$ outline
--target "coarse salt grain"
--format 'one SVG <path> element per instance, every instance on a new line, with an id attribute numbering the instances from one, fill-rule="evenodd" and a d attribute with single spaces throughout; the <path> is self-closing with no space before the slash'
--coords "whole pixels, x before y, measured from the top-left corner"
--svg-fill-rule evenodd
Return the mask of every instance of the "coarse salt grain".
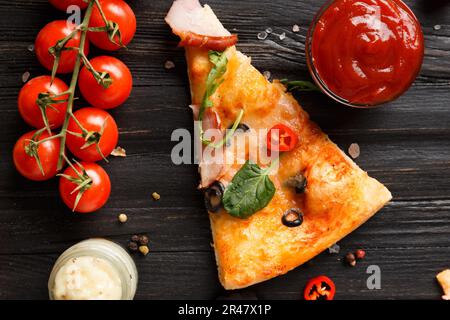
<path id="1" fill-rule="evenodd" d="M 115 148 L 111 153 L 112 156 L 121 157 L 126 157 L 126 150 L 123 148 L 119 146 Z"/>
<path id="2" fill-rule="evenodd" d="M 338 254 L 340 251 L 340 246 L 336 243 L 334 244 L 330 247 L 328 249 L 329 253 L 332 254 Z"/>
<path id="3" fill-rule="evenodd" d="M 295 34 L 296 33 L 300 31 L 300 27 L 296 24 L 294 26 L 293 24 L 292 30 Z"/>
<path id="4" fill-rule="evenodd" d="M 32 44 L 28 46 L 27 49 L 28 51 L 33 52 L 34 50 L 34 44 Z"/>
<path id="5" fill-rule="evenodd" d="M 266 33 L 268 33 L 269 34 L 273 32 L 273 29 L 269 27 L 269 28 L 266 29 Z"/>
<path id="6" fill-rule="evenodd" d="M 358 158 L 360 155 L 360 148 L 358 144 L 356 143 L 352 143 L 349 148 L 348 151 L 349 155 L 354 159 Z"/>
<path id="7" fill-rule="evenodd" d="M 260 40 L 264 40 L 266 39 L 268 35 L 267 32 L 263 31 L 263 32 L 258 33 L 257 38 Z"/>
<path id="8" fill-rule="evenodd" d="M 265 71 L 264 70 L 263 75 L 268 81 L 271 77 L 271 72 L 269 71 Z"/>
<path id="9" fill-rule="evenodd" d="M 283 33 L 279 35 L 279 39 L 282 40 L 284 40 L 286 38 L 286 34 L 284 31 Z"/>
<path id="10" fill-rule="evenodd" d="M 22 76 L 22 82 L 25 83 L 27 82 L 30 77 L 30 72 L 26 71 L 28 72 L 23 73 Z"/>
<path id="11" fill-rule="evenodd" d="M 435 25 L 434 28 L 434 30 L 440 30 L 441 29 L 441 25 Z"/>

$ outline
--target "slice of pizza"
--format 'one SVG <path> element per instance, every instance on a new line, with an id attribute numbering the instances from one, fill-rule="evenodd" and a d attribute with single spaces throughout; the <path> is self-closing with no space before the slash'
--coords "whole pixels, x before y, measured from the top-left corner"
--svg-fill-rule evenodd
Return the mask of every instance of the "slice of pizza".
<path id="1" fill-rule="evenodd" d="M 356 229 L 383 207 L 392 198 L 388 189 L 361 169 L 348 157 L 310 120 L 308 115 L 282 84 L 276 81 L 271 83 L 251 65 L 251 60 L 235 48 L 237 37 L 229 33 L 222 25 L 208 5 L 203 6 L 196 0 L 176 0 L 165 19 L 175 34 L 181 38 L 180 45 L 185 47 L 191 89 L 192 103 L 202 154 L 200 162 L 201 187 L 205 192 L 205 198 L 210 217 L 214 246 L 220 281 L 226 289 L 242 288 L 281 275 L 306 262 Z M 257 157 L 249 146 L 252 138 L 257 138 L 257 149 L 266 150 L 265 156 Z M 223 150 L 225 161 L 214 161 L 208 149 Z M 237 146 L 235 137 L 246 137 L 244 146 Z M 217 133 L 207 137 L 206 133 L 210 128 Z M 261 132 L 265 132 L 268 139 L 261 139 Z M 269 155 L 272 162 L 271 166 L 265 161 Z M 274 161 L 272 152 L 279 155 Z M 276 132 L 272 138 L 271 132 Z"/>

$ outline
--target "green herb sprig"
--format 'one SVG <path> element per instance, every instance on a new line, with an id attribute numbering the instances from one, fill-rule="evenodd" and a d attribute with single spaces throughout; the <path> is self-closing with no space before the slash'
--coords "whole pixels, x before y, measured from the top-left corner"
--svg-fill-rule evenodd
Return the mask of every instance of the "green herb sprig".
<path id="1" fill-rule="evenodd" d="M 287 79 L 283 79 L 279 81 L 286 86 L 288 92 L 298 91 L 301 92 L 320 92 L 320 89 L 313 83 L 309 81 L 303 81 L 299 80 L 295 81 L 290 81 Z"/>
<path id="2" fill-rule="evenodd" d="M 233 135 L 243 116 L 243 110 L 240 111 L 231 129 L 227 130 L 227 134 L 221 141 L 213 142 L 204 138 L 204 133 L 202 123 L 206 109 L 213 107 L 213 103 L 211 97 L 217 90 L 224 81 L 223 77 L 227 70 L 228 59 L 225 52 L 209 51 L 209 59 L 213 66 L 208 75 L 206 82 L 206 89 L 200 107 L 198 116 L 200 137 L 203 144 L 210 146 L 214 148 L 219 148 L 226 144 L 226 143 Z"/>

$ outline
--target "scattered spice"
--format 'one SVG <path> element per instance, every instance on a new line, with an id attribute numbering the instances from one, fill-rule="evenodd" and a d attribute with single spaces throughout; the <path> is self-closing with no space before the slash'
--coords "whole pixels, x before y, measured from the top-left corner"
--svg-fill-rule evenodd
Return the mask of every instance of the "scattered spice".
<path id="1" fill-rule="evenodd" d="M 364 251 L 365 250 L 359 249 L 355 251 L 354 256 L 355 254 L 356 259 L 361 260 L 365 258 L 366 252 Z"/>
<path id="2" fill-rule="evenodd" d="M 265 30 L 267 32 L 265 33 L 271 34 L 273 31 L 273 29 L 269 27 Z"/>
<path id="3" fill-rule="evenodd" d="M 441 29 L 441 25 L 435 25 L 434 27 L 434 31 L 435 30 L 437 31 Z"/>
<path id="4" fill-rule="evenodd" d="M 122 213 L 118 215 L 118 218 L 119 222 L 123 223 L 127 222 L 128 218 L 126 214 Z"/>
<path id="5" fill-rule="evenodd" d="M 354 267 L 356 266 L 356 258 L 354 254 L 350 252 L 345 255 L 345 261 L 349 266 Z"/>
<path id="6" fill-rule="evenodd" d="M 271 72 L 269 71 L 265 71 L 264 70 L 263 75 L 267 80 L 270 80 L 271 76 Z"/>
<path id="7" fill-rule="evenodd" d="M 121 157 L 126 157 L 126 150 L 123 148 L 119 146 L 115 148 L 111 153 L 112 156 Z"/>
<path id="8" fill-rule="evenodd" d="M 438 274 L 436 277 L 444 292 L 444 294 L 442 297 L 443 300 L 450 300 L 450 269 L 446 269 Z"/>
<path id="9" fill-rule="evenodd" d="M 144 256 L 148 254 L 149 250 L 148 246 L 149 240 L 148 236 L 144 235 L 133 235 L 130 240 L 128 244 L 128 247 L 130 251 L 135 252 L 137 251 L 141 252 Z"/>
<path id="10" fill-rule="evenodd" d="M 259 33 L 258 32 L 257 38 L 260 40 L 265 40 L 267 38 L 268 34 L 268 33 L 264 31 Z"/>
<path id="11" fill-rule="evenodd" d="M 141 235 L 140 237 L 139 235 L 139 239 L 138 241 L 140 245 L 147 245 L 149 242 L 149 240 L 147 236 L 145 235 Z"/>
<path id="12" fill-rule="evenodd" d="M 170 70 L 175 68 L 175 64 L 174 62 L 170 60 L 166 60 L 164 64 L 164 68 L 167 70 Z"/>
<path id="13" fill-rule="evenodd" d="M 22 82 L 25 83 L 27 82 L 30 77 L 30 72 L 27 71 L 23 73 L 22 76 Z"/>
<path id="14" fill-rule="evenodd" d="M 132 241 L 131 240 L 128 244 L 128 247 L 131 252 L 136 252 L 138 249 L 138 244 L 136 242 Z"/>
<path id="15" fill-rule="evenodd" d="M 284 31 L 283 33 L 279 35 L 279 39 L 282 40 L 284 40 L 286 38 L 286 34 Z"/>
<path id="16" fill-rule="evenodd" d="M 328 248 L 329 253 L 332 254 L 338 254 L 340 251 L 340 246 L 336 243 L 334 244 Z"/>
<path id="17" fill-rule="evenodd" d="M 158 192 L 153 192 L 152 194 L 152 198 L 156 201 L 160 200 L 161 197 L 160 194 L 156 193 Z"/>
<path id="18" fill-rule="evenodd" d="M 144 245 L 143 246 L 139 246 L 139 250 L 145 257 L 149 252 L 149 250 L 148 246 Z"/>
<path id="19" fill-rule="evenodd" d="M 292 30 L 295 34 L 296 33 L 300 31 L 300 27 L 296 24 L 294 24 L 292 28 Z"/>
<path id="20" fill-rule="evenodd" d="M 360 155 L 360 148 L 358 144 L 356 143 L 352 143 L 349 148 L 348 151 L 349 155 L 354 159 L 358 158 Z"/>

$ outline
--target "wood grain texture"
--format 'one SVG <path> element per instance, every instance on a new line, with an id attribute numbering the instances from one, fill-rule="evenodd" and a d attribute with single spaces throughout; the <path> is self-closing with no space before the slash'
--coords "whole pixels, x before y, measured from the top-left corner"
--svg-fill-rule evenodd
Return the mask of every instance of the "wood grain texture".
<path id="1" fill-rule="evenodd" d="M 137 15 L 138 27 L 136 37 L 127 51 L 114 53 L 131 68 L 134 78 L 133 94 L 124 106 L 112 112 L 121 130 L 119 145 L 127 149 L 128 158 L 113 158 L 105 167 L 113 180 L 111 199 L 101 211 L 93 215 L 73 215 L 59 200 L 56 180 L 43 183 L 31 183 L 20 177 L 13 168 L 10 152 L 16 139 L 28 129 L 17 112 L 16 101 L 23 73 L 28 70 L 33 77 L 46 73 L 26 47 L 32 44 L 39 29 L 51 20 L 64 18 L 65 14 L 55 10 L 44 0 L 0 1 L 0 87 L 1 108 L 0 131 L 0 261 L 0 299 L 45 299 L 47 295 L 46 283 L 53 263 L 62 251 L 76 242 L 91 237 L 106 237 L 125 245 L 131 233 L 149 233 L 151 254 L 145 258 L 136 257 L 140 278 L 137 299 L 210 299 L 224 294 L 217 280 L 208 219 L 203 208 L 202 197 L 196 189 L 198 178 L 195 166 L 175 166 L 170 162 L 171 134 L 175 128 L 191 128 L 191 114 L 187 108 L 189 96 L 183 51 L 175 46 L 177 41 L 163 21 L 171 0 L 129 0 Z M 335 280 L 338 288 L 337 298 L 344 299 L 432 299 L 439 298 L 440 291 L 434 279 L 436 273 L 450 264 L 450 1 L 407 1 L 422 22 L 426 40 L 426 57 L 419 77 L 411 89 L 397 101 L 373 110 L 357 110 L 339 106 L 320 94 L 298 94 L 299 101 L 321 127 L 345 151 L 353 141 L 361 146 L 361 155 L 355 162 L 388 186 L 394 195 L 394 201 L 367 223 L 340 243 L 342 252 L 338 255 L 322 254 L 311 262 L 286 275 L 245 290 L 265 299 L 300 299 L 304 283 L 313 276 L 325 273 Z M 275 78 L 309 79 L 303 50 L 306 32 L 314 14 L 325 1 L 211 0 L 210 4 L 227 27 L 240 35 L 239 49 L 252 57 L 254 65 L 262 71 L 269 70 Z M 367 249 L 368 258 L 355 268 L 347 268 L 339 260 L 344 253 L 359 247 Z M 382 271 L 382 290 L 366 289 L 366 267 L 372 264 L 379 265 Z M 287 38 L 281 41 L 274 33 L 262 42 L 256 35 L 270 26 L 276 35 L 286 31 Z M 128 214 L 129 222 L 120 226 L 116 217 L 121 211 Z M 167 59 L 174 61 L 177 67 L 169 71 L 162 66 Z M 157 203 L 151 200 L 152 191 L 158 191 L 162 197 Z M 300 33 L 292 33 L 294 23 L 300 26 Z M 102 53 L 94 48 L 92 56 Z M 76 105 L 85 105 L 81 99 Z"/>

